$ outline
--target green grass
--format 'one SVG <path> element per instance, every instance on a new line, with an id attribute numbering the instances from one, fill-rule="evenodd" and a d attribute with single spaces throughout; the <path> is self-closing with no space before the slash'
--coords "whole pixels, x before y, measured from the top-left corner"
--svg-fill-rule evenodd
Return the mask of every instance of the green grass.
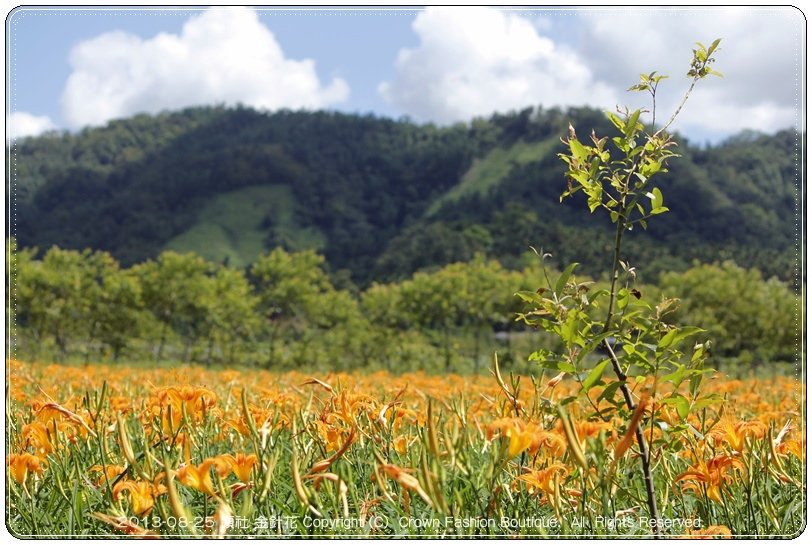
<path id="1" fill-rule="evenodd" d="M 519 141 L 509 148 L 498 147 L 492 150 L 481 159 L 476 159 L 459 183 L 438 199 L 427 209 L 426 216 L 436 215 L 444 204 L 456 201 L 463 197 L 473 195 L 484 195 L 493 187 L 497 186 L 510 172 L 514 165 L 523 165 L 540 159 L 552 151 L 558 142 L 555 137 L 536 142 Z"/>
<path id="2" fill-rule="evenodd" d="M 209 260 L 221 262 L 226 258 L 231 266 L 243 267 L 251 263 L 266 249 L 266 241 L 272 232 L 291 249 L 296 250 L 307 248 L 321 249 L 324 245 L 324 235 L 315 228 L 303 228 L 296 224 L 294 214 L 295 200 L 290 187 L 283 185 L 264 185 L 248 187 L 218 195 L 210 200 L 199 212 L 197 223 L 183 233 L 170 240 L 163 249 L 181 252 L 194 252 Z M 272 221 L 272 228 L 263 228 L 263 221 L 269 214 Z"/>

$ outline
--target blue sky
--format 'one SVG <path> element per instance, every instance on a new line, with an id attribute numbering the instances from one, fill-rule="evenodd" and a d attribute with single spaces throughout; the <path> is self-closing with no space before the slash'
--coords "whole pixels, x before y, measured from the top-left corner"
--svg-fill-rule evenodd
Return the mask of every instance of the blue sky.
<path id="1" fill-rule="evenodd" d="M 243 8 L 187 11 L 28 9 L 15 10 L 7 20 L 11 74 L 10 124 L 14 135 L 27 136 L 51 129 L 78 129 L 144 111 L 151 112 L 202 104 L 238 102 L 269 110 L 285 107 L 324 108 L 400 117 L 445 124 L 535 104 L 550 106 L 588 105 L 609 110 L 617 104 L 646 105 L 625 91 L 643 71 L 659 70 L 673 76 L 665 82 L 658 107 L 662 111 L 676 104 L 685 88 L 685 74 L 694 40 L 723 39 L 717 65 L 726 78 L 702 82 L 676 128 L 694 140 L 718 140 L 746 128 L 770 132 L 799 123 L 800 72 L 805 37 L 801 13 L 790 8 L 765 11 L 733 9 L 699 10 L 500 10 L 489 8 L 437 8 L 403 11 L 275 11 Z"/>

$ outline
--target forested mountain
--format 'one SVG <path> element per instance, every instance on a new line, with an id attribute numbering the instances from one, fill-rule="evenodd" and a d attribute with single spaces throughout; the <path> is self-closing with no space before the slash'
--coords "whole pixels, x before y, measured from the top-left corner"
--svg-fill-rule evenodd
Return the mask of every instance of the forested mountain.
<path id="1" fill-rule="evenodd" d="M 324 254 L 333 273 L 345 270 L 357 284 L 403 278 L 417 270 L 470 259 L 480 252 L 515 267 L 528 246 L 543 247 L 559 264 L 579 260 L 586 274 L 606 269 L 605 257 L 612 233 L 593 226 L 579 198 L 558 203 L 566 184 L 558 153 L 569 122 L 585 137 L 593 127 L 599 135 L 613 132 L 603 113 L 590 109 L 528 109 L 448 127 L 329 112 L 280 112 L 269 114 L 245 108 L 205 107 L 154 116 L 141 115 L 75 134 L 52 134 L 20 141 L 11 151 L 16 175 L 11 188 L 17 211 L 12 233 L 21 247 L 93 248 L 108 251 L 126 266 L 154 256 L 166 249 L 195 252 L 214 261 L 245 267 L 266 249 L 281 245 L 290 250 L 313 248 Z M 645 276 L 668 270 L 685 270 L 695 258 L 705 262 L 729 259 L 791 282 L 798 247 L 796 219 L 802 197 L 797 133 L 787 130 L 774 135 L 742 134 L 714 147 L 700 148 L 679 140 L 681 156 L 661 183 L 670 212 L 644 232 L 628 238 L 628 258 Z"/>

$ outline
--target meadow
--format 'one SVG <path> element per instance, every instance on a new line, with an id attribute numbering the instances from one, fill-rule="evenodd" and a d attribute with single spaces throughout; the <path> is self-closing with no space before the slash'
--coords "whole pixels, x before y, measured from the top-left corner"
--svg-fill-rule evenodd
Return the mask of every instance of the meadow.
<path id="1" fill-rule="evenodd" d="M 706 377 L 702 395 L 695 398 L 682 386 L 689 408 L 664 402 L 675 387 L 667 381 L 638 380 L 632 389 L 638 407 L 630 422 L 603 410 L 613 402 L 600 386 L 558 411 L 556 407 L 579 391 L 580 385 L 560 375 L 507 376 L 494 364 L 491 376 L 366 373 L 362 374 L 243 371 L 188 366 L 164 369 L 118 365 L 54 365 L 10 360 L 7 396 L 7 527 L 18 536 L 338 536 L 651 536 L 655 522 L 649 518 L 631 429 L 640 422 L 648 440 L 662 534 L 669 536 L 795 536 L 804 528 L 805 435 L 800 407 L 805 394 L 803 383 L 788 377 L 729 379 L 718 373 Z"/>
<path id="2" fill-rule="evenodd" d="M 7 360 L 7 527 L 18 536 L 346 537 L 796 537 L 805 529 L 806 455 L 800 277 L 792 285 L 729 262 L 662 268 L 658 283 L 637 277 L 659 254 L 629 259 L 628 233 L 638 234 L 671 208 L 703 201 L 699 185 L 683 196 L 659 181 L 679 157 L 670 128 L 699 80 L 722 75 L 712 67 L 720 40 L 694 48 L 686 94 L 664 126 L 655 124 L 656 91 L 665 75 L 643 74 L 631 90 L 650 94 L 652 110 L 619 110 L 606 116 L 616 136 L 579 138 L 571 123 L 562 139 L 566 184 L 558 201 L 583 193 L 589 214 L 599 211 L 614 231 L 614 244 L 598 243 L 611 268 L 595 275 L 533 247 L 535 265 L 509 269 L 479 253 L 471 260 L 443 259 L 439 270 L 414 263 L 395 282 L 354 285 L 351 272 L 324 268 L 325 257 L 311 250 L 289 252 L 278 246 L 241 269 L 170 251 L 125 268 L 103 251 L 19 248 L 15 239 L 7 240 L 13 294 L 8 309 L 11 353 L 41 363 Z M 476 163 L 451 198 L 488 193 L 494 175 L 548 148 L 530 145 L 490 153 L 490 162 Z M 198 240 L 228 239 L 248 226 L 217 221 L 191 237 Z M 697 217 L 711 225 L 718 215 L 699 211 Z M 230 209 L 232 195 L 210 210 Z M 250 244 L 232 257 L 251 256 Z M 150 359 L 146 366 L 118 363 Z M 490 375 L 482 371 L 491 353 Z M 508 229 L 517 242 L 527 238 Z"/>

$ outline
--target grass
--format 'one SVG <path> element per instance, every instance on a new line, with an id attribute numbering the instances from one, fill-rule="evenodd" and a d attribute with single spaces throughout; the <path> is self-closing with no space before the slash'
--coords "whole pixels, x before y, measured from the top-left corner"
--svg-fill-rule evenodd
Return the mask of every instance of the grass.
<path id="1" fill-rule="evenodd" d="M 314 228 L 302 228 L 296 224 L 294 215 L 295 201 L 290 187 L 283 185 L 263 185 L 247 187 L 218 195 L 210 200 L 199 212 L 197 223 L 188 230 L 169 241 L 163 249 L 181 252 L 194 252 L 211 261 L 222 262 L 226 259 L 231 266 L 243 267 L 255 261 L 260 254 L 267 249 L 267 241 L 271 233 L 275 234 L 275 238 L 294 251 L 309 248 L 321 249 L 324 245 L 324 235 Z M 269 216 L 272 224 L 270 228 L 263 227 L 264 219 Z"/>
<path id="2" fill-rule="evenodd" d="M 315 377 L 299 372 L 240 371 L 186 366 L 174 369 L 119 365 L 65 366 L 10 361 L 7 412 L 7 526 L 16 536 L 207 536 L 322 537 L 613 536 L 650 536 L 637 453 L 620 448 L 627 436 L 624 419 L 599 420 L 584 401 L 566 405 L 574 432 L 566 433 L 555 406 L 579 390 L 577 382 L 511 377 L 501 385 L 491 377 L 432 376 L 421 373 L 328 373 Z M 804 426 L 797 412 L 804 385 L 790 378 L 731 380 L 719 376 L 708 379 L 705 391 L 728 398 L 680 418 L 673 407 L 653 403 L 642 420 L 653 444 L 655 489 L 668 536 L 796 535 L 803 526 Z M 652 389 L 652 383 L 643 381 L 636 390 Z"/>
<path id="3" fill-rule="evenodd" d="M 536 142 L 526 142 L 521 140 L 508 148 L 499 147 L 492 150 L 481 159 L 476 159 L 459 183 L 438 199 L 427 209 L 426 215 L 431 216 L 437 214 L 444 204 L 454 202 L 463 197 L 474 195 L 484 195 L 493 187 L 497 186 L 510 172 L 514 165 L 521 165 L 536 161 L 553 151 L 558 142 L 554 137 Z"/>

